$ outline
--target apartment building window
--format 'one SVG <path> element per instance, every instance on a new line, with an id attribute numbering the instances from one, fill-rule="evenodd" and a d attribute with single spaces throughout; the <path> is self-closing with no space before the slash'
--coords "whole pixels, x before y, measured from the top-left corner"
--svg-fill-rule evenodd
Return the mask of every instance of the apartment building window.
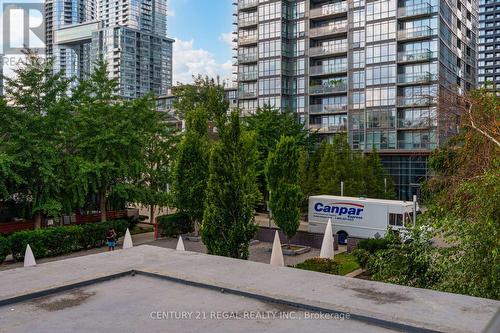
<path id="1" fill-rule="evenodd" d="M 368 21 L 377 20 L 390 17 L 394 17 L 396 14 L 397 1 L 393 0 L 383 0 L 371 2 L 366 4 L 366 20 Z"/>
<path id="2" fill-rule="evenodd" d="M 374 145 L 376 149 L 395 149 L 396 147 L 397 136 L 395 131 L 377 131 L 373 132 L 366 132 L 366 147 L 371 149 Z"/>
<path id="3" fill-rule="evenodd" d="M 269 76 L 280 75 L 282 66 L 281 61 L 281 59 L 271 59 L 269 60 L 263 60 L 259 61 L 259 76 Z"/>
<path id="4" fill-rule="evenodd" d="M 282 7 L 281 1 L 277 2 L 260 5 L 258 9 L 259 15 L 259 21 L 269 20 L 276 19 L 281 17 Z"/>
<path id="5" fill-rule="evenodd" d="M 259 45 L 259 58 L 263 58 L 281 56 L 282 46 L 281 40 L 273 40 L 275 41 L 270 41 L 260 42 Z"/>
<path id="6" fill-rule="evenodd" d="M 276 38 L 281 36 L 281 22 L 279 21 L 276 21 L 272 22 L 268 22 L 260 24 L 259 25 L 259 38 L 263 39 Z"/>
<path id="7" fill-rule="evenodd" d="M 386 65 L 370 67 L 366 67 L 366 84 L 367 86 L 371 85 L 388 84 L 396 82 L 396 65 Z"/>
<path id="8" fill-rule="evenodd" d="M 367 123 L 366 125 L 367 129 L 386 128 L 395 128 L 396 122 L 396 108 L 382 108 L 378 109 L 370 109 L 366 110 L 366 115 Z"/>
<path id="9" fill-rule="evenodd" d="M 380 44 L 370 45 L 366 47 L 366 64 L 371 64 L 383 62 L 394 61 L 396 60 L 397 48 L 396 43 L 392 42 L 390 43 L 386 43 Z"/>
<path id="10" fill-rule="evenodd" d="M 365 93 L 363 92 L 353 92 L 352 95 L 352 105 L 353 109 L 363 109 L 365 106 Z"/>
<path id="11" fill-rule="evenodd" d="M 273 108 L 280 108 L 282 107 L 281 102 L 281 97 L 278 97 L 273 96 L 269 97 L 259 98 L 259 107 L 269 106 Z"/>
<path id="12" fill-rule="evenodd" d="M 366 107 L 385 106 L 394 105 L 396 97 L 396 90 L 394 86 L 390 87 L 386 87 L 366 88 Z"/>
<path id="13" fill-rule="evenodd" d="M 352 37 L 353 35 L 353 42 L 352 47 L 355 48 L 361 48 L 365 46 L 365 31 L 363 30 L 359 30 L 361 31 L 354 31 Z"/>
<path id="14" fill-rule="evenodd" d="M 363 71 L 359 71 L 355 72 L 352 72 L 352 88 L 355 89 L 361 89 L 365 88 L 365 72 Z"/>
<path id="15" fill-rule="evenodd" d="M 388 21 L 386 22 L 382 22 L 367 24 L 366 29 L 366 42 L 373 42 L 385 40 L 390 39 L 394 39 L 396 36 L 396 21 Z"/>
<path id="16" fill-rule="evenodd" d="M 290 4 L 291 8 L 291 17 L 292 19 L 296 19 L 301 18 L 305 16 L 305 2 L 303 1 L 301 2 L 299 2 Z"/>
<path id="17" fill-rule="evenodd" d="M 352 24 L 354 28 L 357 28 L 364 27 L 365 23 L 365 13 L 364 9 L 359 9 L 361 10 L 354 10 L 352 16 L 353 14 L 352 20 L 353 18 Z"/>
<path id="18" fill-rule="evenodd" d="M 263 79 L 259 80 L 259 95 L 266 95 L 281 94 L 281 78 L 279 77 L 277 78 L 273 78 Z"/>
<path id="19" fill-rule="evenodd" d="M 364 50 L 362 51 L 354 51 L 352 54 L 353 59 L 352 60 L 352 67 L 355 68 L 363 68 L 365 65 L 365 52 Z"/>

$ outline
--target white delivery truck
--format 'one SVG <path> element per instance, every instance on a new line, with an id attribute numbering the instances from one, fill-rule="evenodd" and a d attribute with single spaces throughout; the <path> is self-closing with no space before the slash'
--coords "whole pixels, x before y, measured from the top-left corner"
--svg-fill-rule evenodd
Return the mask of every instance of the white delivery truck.
<path id="1" fill-rule="evenodd" d="M 328 219 L 332 220 L 333 233 L 338 235 L 338 240 L 340 244 L 346 244 L 347 237 L 362 238 L 374 238 L 383 237 L 389 228 L 397 230 L 404 233 L 405 227 L 413 225 L 413 218 L 414 202 L 390 200 L 338 196 L 320 195 L 318 196 L 311 196 L 309 199 L 308 231 L 314 233 L 324 233 Z M 418 212 L 418 205 L 415 205 Z"/>

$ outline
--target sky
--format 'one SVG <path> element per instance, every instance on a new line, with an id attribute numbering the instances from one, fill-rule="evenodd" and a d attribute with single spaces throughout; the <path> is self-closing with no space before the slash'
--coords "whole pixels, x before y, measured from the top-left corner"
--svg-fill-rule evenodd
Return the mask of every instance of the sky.
<path id="1" fill-rule="evenodd" d="M 192 75 L 202 74 L 214 77 L 218 75 L 223 79 L 230 79 L 232 70 L 232 48 L 231 44 L 233 25 L 233 18 L 232 13 L 233 9 L 232 0 L 168 0 L 168 36 L 175 39 L 173 59 L 173 80 L 174 84 L 178 82 L 187 83 L 192 81 Z"/>
<path id="2" fill-rule="evenodd" d="M 187 83 L 192 82 L 192 76 L 198 74 L 207 75 L 214 77 L 218 75 L 223 79 L 230 79 L 232 70 L 232 49 L 231 42 L 233 26 L 232 5 L 233 0 L 167 0 L 168 8 L 168 37 L 175 39 L 173 61 L 173 83 Z M 7 2 L 43 2 L 43 0 L 0 0 L 0 6 Z M 6 75 L 10 76 L 10 67 L 7 63 L 4 69 Z M 22 32 L 20 28 L 18 38 L 22 39 Z M 0 15 L 0 28 L 2 23 Z M 16 56 L 14 61 L 19 61 Z"/>

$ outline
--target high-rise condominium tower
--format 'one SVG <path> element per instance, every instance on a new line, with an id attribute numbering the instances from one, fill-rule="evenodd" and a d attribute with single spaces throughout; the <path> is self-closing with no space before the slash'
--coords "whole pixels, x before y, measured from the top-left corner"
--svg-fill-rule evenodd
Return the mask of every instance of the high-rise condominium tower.
<path id="1" fill-rule="evenodd" d="M 500 92 L 500 0 L 479 0 L 479 48 L 478 71 L 478 84 L 481 86 L 485 85 L 488 88 Z"/>
<path id="2" fill-rule="evenodd" d="M 64 70 L 67 76 L 83 77 L 89 73 L 93 62 L 101 57 L 107 61 L 110 76 L 119 79 L 121 95 L 127 98 L 135 98 L 152 91 L 158 95 L 165 95 L 172 84 L 172 39 L 167 38 L 166 13 L 166 0 L 46 0 L 46 55 L 54 58 L 55 70 Z"/>
<path id="3" fill-rule="evenodd" d="M 381 0 L 371 1 L 357 0 L 339 1 L 317 0 L 294 1 L 270 0 L 240 0 L 235 2 L 236 9 L 239 105 L 247 114 L 265 104 L 294 110 L 309 127 L 328 140 L 338 133 L 346 133 L 352 149 L 368 152 L 375 146 L 397 186 L 399 198 L 408 199 L 419 190 L 419 184 L 427 177 L 427 156 L 458 129 L 441 110 L 445 102 L 448 106 L 455 95 L 475 86 L 476 65 L 477 5 L 471 0 Z"/>

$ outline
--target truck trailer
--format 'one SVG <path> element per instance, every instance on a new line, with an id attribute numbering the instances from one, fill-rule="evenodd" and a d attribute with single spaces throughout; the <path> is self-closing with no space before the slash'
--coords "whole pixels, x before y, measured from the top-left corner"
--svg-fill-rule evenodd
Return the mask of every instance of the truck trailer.
<path id="1" fill-rule="evenodd" d="M 309 197 L 308 231 L 312 233 L 324 233 L 328 220 L 331 219 L 332 223 L 333 233 L 338 235 L 339 244 L 345 244 L 348 237 L 363 239 L 383 237 L 390 228 L 399 232 L 404 233 L 407 227 L 413 225 L 413 212 L 419 210 L 418 205 L 412 202 L 391 200 L 349 197 L 341 196 L 320 195 Z"/>

